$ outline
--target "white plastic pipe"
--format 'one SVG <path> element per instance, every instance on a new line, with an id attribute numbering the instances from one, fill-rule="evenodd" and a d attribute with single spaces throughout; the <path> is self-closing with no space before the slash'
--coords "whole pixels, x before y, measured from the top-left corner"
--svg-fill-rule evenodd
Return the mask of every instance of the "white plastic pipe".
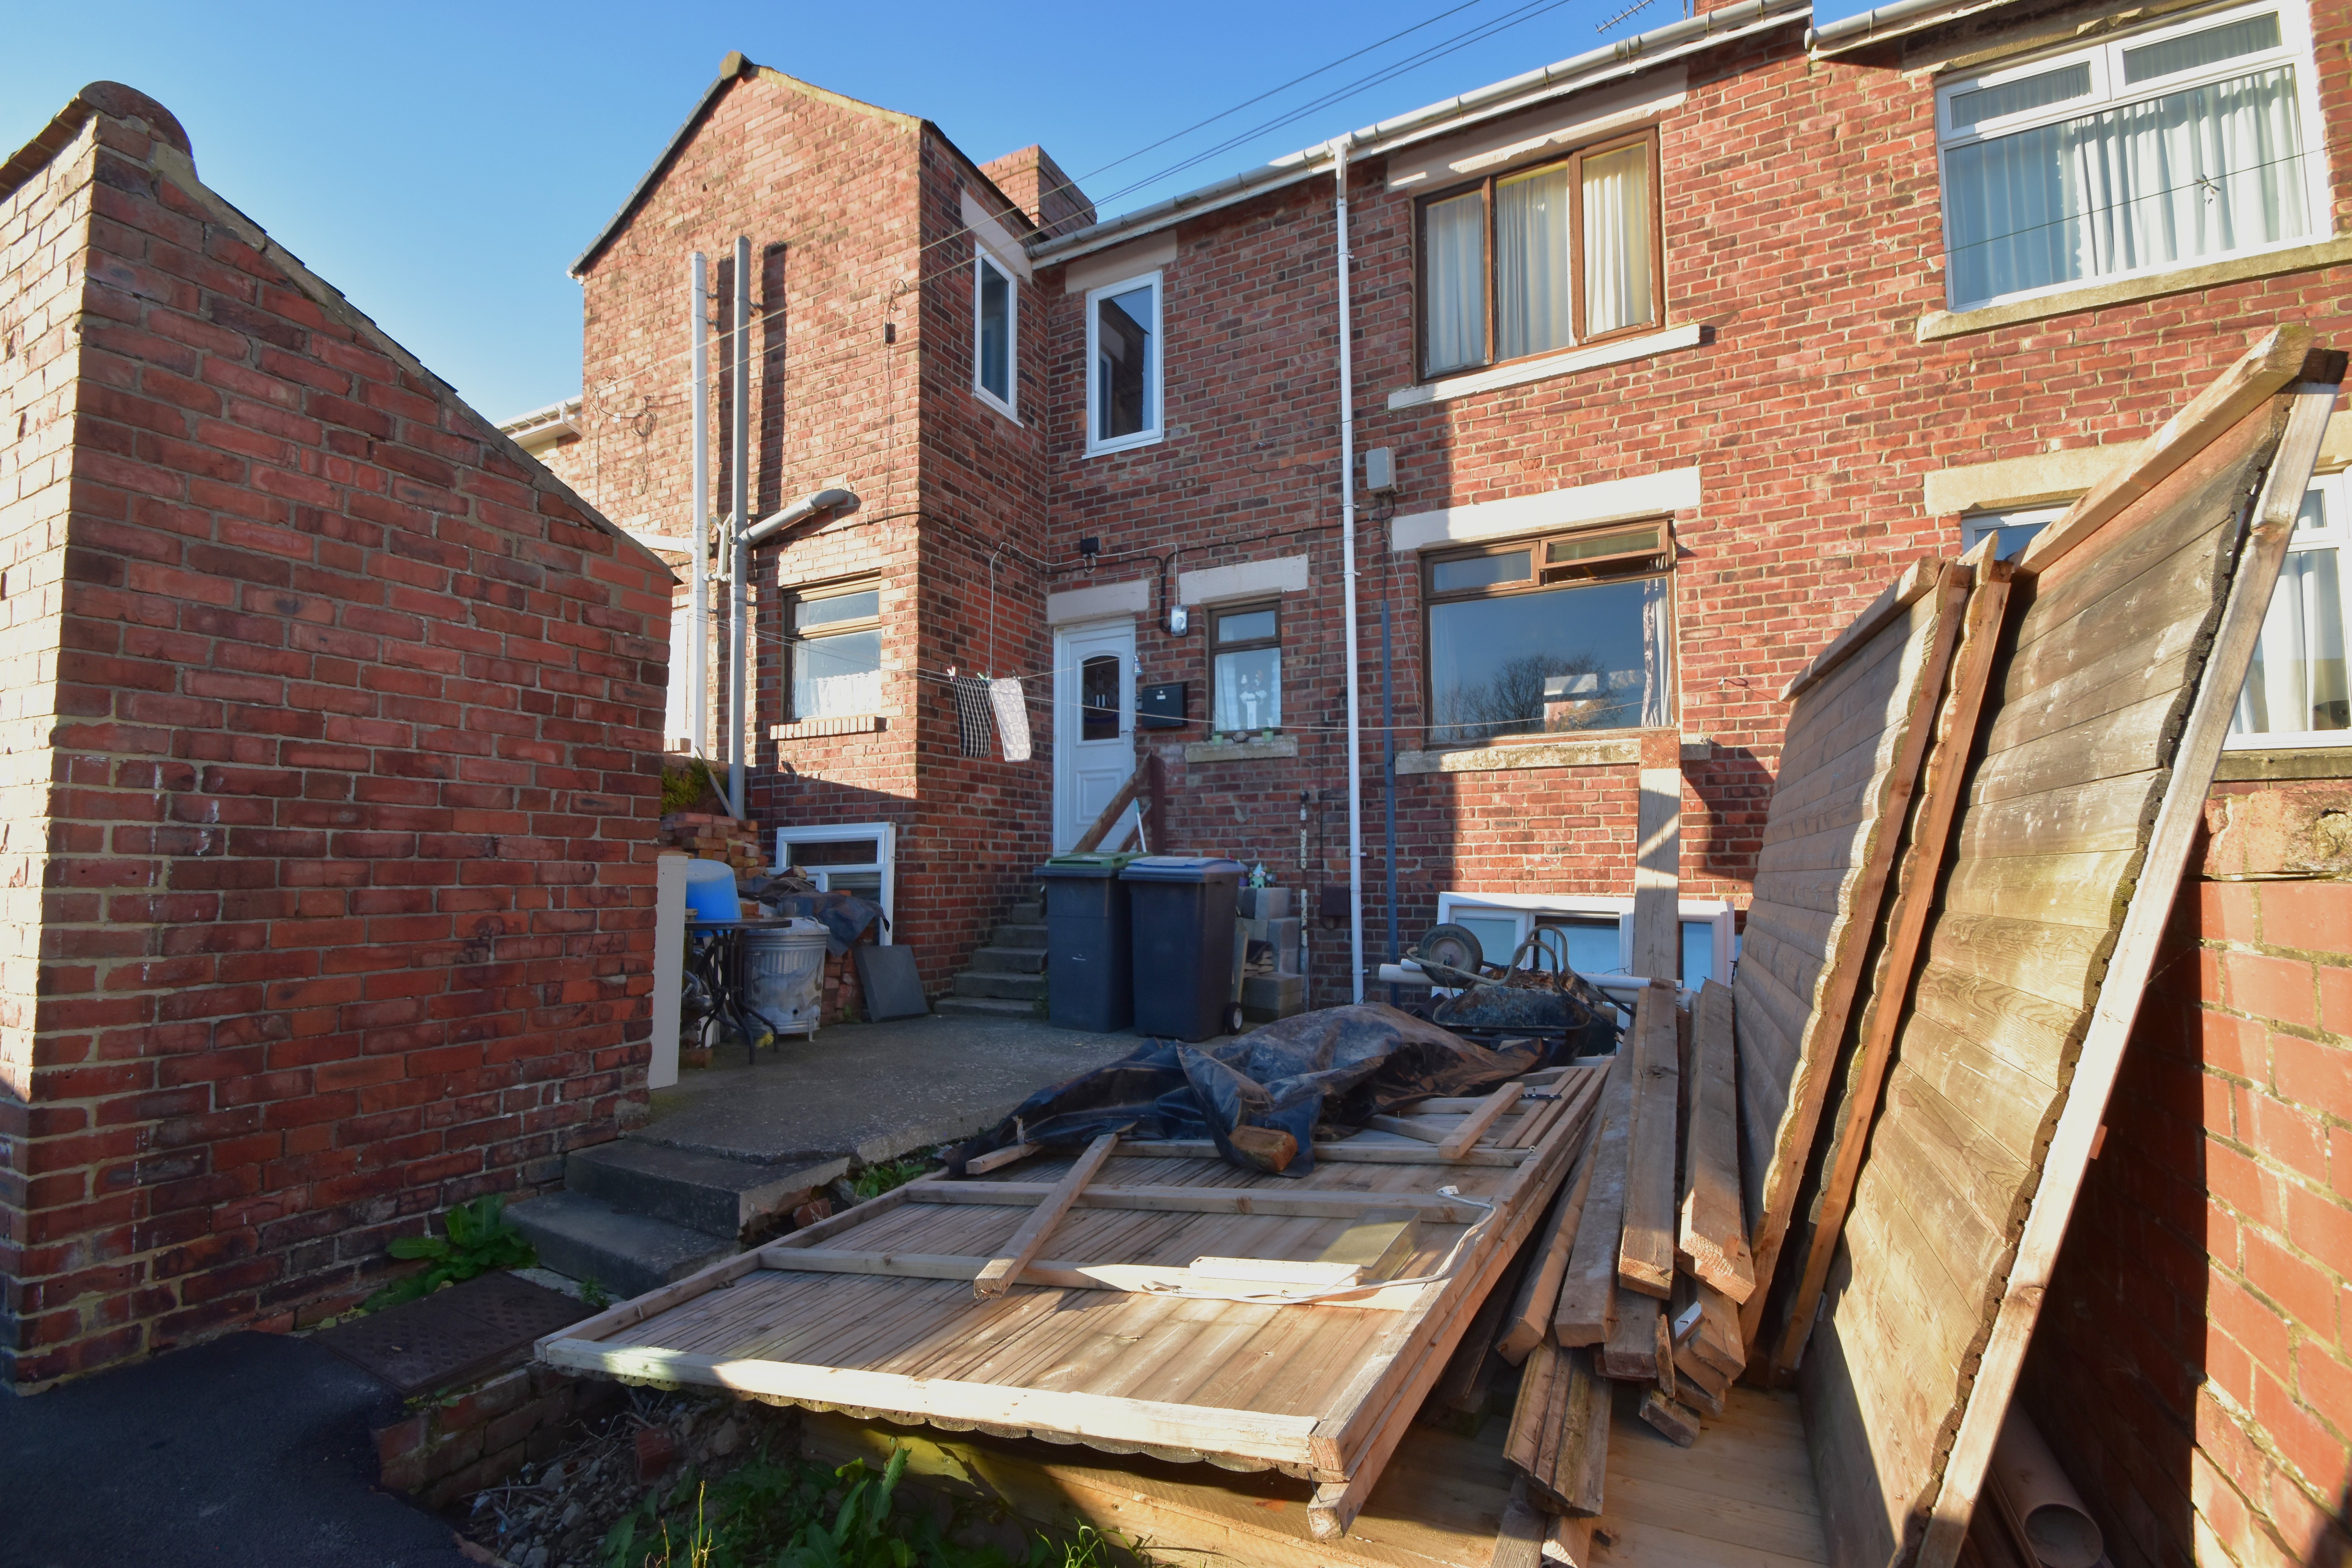
<path id="1" fill-rule="evenodd" d="M 729 713 L 729 793 L 731 814 L 740 819 L 746 816 L 746 698 L 749 549 L 743 542 L 744 521 L 749 516 L 748 479 L 749 435 L 748 404 L 751 243 L 746 236 L 735 241 L 731 426 L 730 514 L 731 574 Z"/>
<path id="2" fill-rule="evenodd" d="M 695 542 L 691 563 L 690 645 L 694 654 L 689 683 L 690 734 L 696 757 L 708 757 L 709 661 L 709 437 L 708 386 L 708 329 L 709 308 L 706 255 L 698 251 L 691 257 L 689 290 L 690 395 L 692 437 L 690 537 Z"/>
<path id="3" fill-rule="evenodd" d="M 1360 728 L 1357 566 L 1355 524 L 1350 266 L 1347 183 L 1349 135 L 1333 140 L 1336 199 L 1339 354 L 1342 499 L 1343 600 L 1348 765 L 1351 1001 L 1362 1002 L 1365 987 L 1363 931 L 1361 811 L 1361 751 Z"/>

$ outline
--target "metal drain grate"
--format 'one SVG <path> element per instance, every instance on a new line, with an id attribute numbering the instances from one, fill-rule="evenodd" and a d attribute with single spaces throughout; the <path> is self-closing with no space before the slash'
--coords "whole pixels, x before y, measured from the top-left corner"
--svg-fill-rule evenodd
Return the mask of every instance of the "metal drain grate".
<path id="1" fill-rule="evenodd" d="M 535 1340 L 593 1315 L 583 1304 L 560 1292 L 501 1273 L 481 1276 L 418 1300 L 383 1310 L 314 1334 L 314 1342 L 377 1377 L 404 1397 L 472 1380 L 524 1359 Z"/>

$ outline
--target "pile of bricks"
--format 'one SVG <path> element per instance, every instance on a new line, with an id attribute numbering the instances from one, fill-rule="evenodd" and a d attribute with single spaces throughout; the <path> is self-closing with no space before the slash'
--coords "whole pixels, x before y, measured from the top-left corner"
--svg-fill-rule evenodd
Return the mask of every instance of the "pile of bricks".
<path id="1" fill-rule="evenodd" d="M 761 848 L 759 830 L 755 825 L 731 816 L 709 813 L 680 812 L 665 815 L 661 819 L 661 845 L 677 848 L 700 858 L 723 862 L 730 866 L 740 876 L 764 870 L 767 860 Z"/>

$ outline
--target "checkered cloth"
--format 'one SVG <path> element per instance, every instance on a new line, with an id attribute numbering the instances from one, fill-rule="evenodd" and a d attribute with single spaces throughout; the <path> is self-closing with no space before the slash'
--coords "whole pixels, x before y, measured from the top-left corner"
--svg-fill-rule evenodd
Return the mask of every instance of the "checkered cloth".
<path id="1" fill-rule="evenodd" d="M 981 676 L 951 676 L 950 680 L 959 722 L 961 755 L 969 758 L 986 757 L 993 752 L 990 682 Z"/>

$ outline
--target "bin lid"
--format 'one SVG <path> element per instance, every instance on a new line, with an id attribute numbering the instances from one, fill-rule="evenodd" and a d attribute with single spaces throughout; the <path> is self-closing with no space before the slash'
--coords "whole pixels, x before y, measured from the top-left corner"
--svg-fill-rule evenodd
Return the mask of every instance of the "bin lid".
<path id="1" fill-rule="evenodd" d="M 1137 858 L 1119 873 L 1123 879 L 1195 883 L 1238 881 L 1245 869 L 1238 861 L 1217 857 L 1152 856 Z"/>
<path id="2" fill-rule="evenodd" d="M 1043 878 L 1109 879 L 1118 877 L 1125 867 L 1142 857 L 1136 851 L 1082 851 L 1053 856 L 1037 872 Z"/>

